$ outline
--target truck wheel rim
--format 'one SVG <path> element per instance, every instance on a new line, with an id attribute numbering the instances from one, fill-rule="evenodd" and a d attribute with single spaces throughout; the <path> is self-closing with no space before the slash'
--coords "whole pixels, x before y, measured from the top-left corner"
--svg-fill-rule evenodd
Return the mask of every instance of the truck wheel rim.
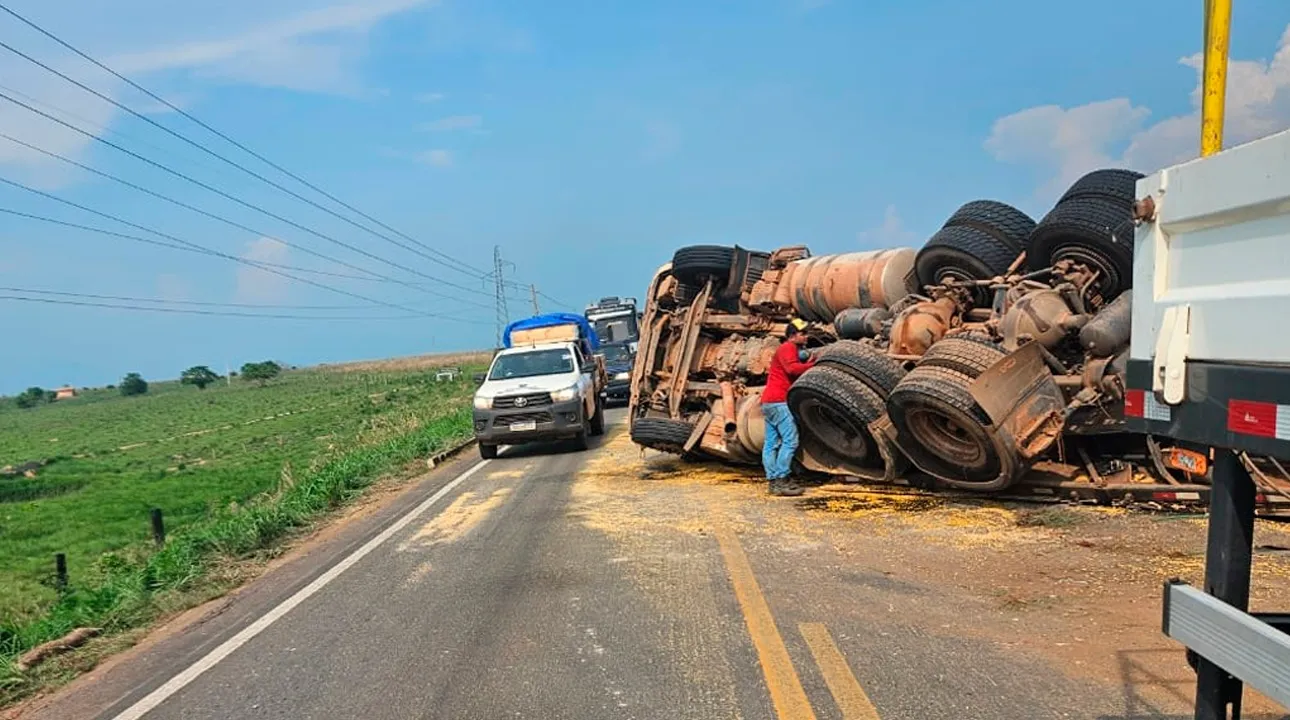
<path id="1" fill-rule="evenodd" d="M 960 466 L 969 471 L 983 472 L 989 463 L 991 455 L 988 448 L 983 445 L 976 428 L 967 427 L 958 419 L 930 409 L 918 408 L 910 411 L 906 417 L 910 432 L 926 450 L 944 462 Z"/>
<path id="2" fill-rule="evenodd" d="M 871 447 L 865 430 L 857 426 L 844 414 L 818 400 L 812 398 L 803 402 L 799 410 L 803 427 L 828 450 L 851 461 L 863 463 L 871 456 Z"/>

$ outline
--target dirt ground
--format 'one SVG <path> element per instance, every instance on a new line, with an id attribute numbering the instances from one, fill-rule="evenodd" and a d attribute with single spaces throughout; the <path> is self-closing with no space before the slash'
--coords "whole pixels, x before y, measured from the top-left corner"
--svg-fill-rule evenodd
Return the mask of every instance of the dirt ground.
<path id="1" fill-rule="evenodd" d="M 756 469 L 685 463 L 671 456 L 642 451 L 619 432 L 588 465 L 574 491 L 583 521 L 625 541 L 641 543 L 652 533 L 671 531 L 705 536 L 725 526 L 744 536 L 752 547 L 809 545 L 825 572 L 879 577 L 879 586 L 931 587 L 936 603 L 918 599 L 928 593 L 911 592 L 899 599 L 924 627 L 952 628 L 955 634 L 987 639 L 999 646 L 1030 654 L 1081 679 L 1095 680 L 1123 689 L 1126 717 L 1176 717 L 1191 707 L 1195 677 L 1188 667 L 1181 646 L 1161 635 L 1160 613 L 1163 582 L 1174 577 L 1199 585 L 1204 575 L 1205 518 L 1097 507 L 952 500 L 919 495 L 866 492 L 854 485 L 823 485 L 799 499 L 769 498 Z M 1290 524 L 1258 521 L 1251 610 L 1286 610 L 1290 605 Z M 1247 691 L 1246 716 L 1281 717 L 1284 710 Z M 944 602 L 945 597 L 962 599 L 960 608 Z"/>

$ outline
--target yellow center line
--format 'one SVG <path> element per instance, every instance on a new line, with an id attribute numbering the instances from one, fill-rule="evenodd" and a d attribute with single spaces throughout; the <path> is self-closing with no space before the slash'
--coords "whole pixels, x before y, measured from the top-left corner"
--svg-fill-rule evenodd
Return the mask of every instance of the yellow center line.
<path id="1" fill-rule="evenodd" d="M 719 529 L 715 534 L 730 575 L 733 587 L 765 676 L 769 694 L 779 720 L 815 720 L 815 715 L 764 597 L 757 582 L 747 557 L 734 534 L 729 529 Z"/>
<path id="2" fill-rule="evenodd" d="M 801 623 L 799 628 L 819 668 L 844 720 L 879 720 L 878 712 L 855 677 L 849 665 L 824 624 L 820 623 Z"/>

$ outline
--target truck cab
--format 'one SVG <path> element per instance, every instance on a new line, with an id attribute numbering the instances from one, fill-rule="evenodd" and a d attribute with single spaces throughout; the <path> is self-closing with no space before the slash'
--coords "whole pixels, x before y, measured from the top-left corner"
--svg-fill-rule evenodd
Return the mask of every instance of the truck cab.
<path id="1" fill-rule="evenodd" d="M 500 445 L 563 440 L 573 440 L 579 449 L 587 449 L 590 437 L 604 432 L 603 392 L 606 378 L 603 360 L 592 352 L 597 344 L 594 332 L 584 323 L 570 322 L 558 313 L 556 317 L 540 316 L 511 324 L 504 335 L 505 347 L 494 356 L 487 373 L 477 379 L 480 383 L 474 397 L 474 430 L 482 459 L 496 458 Z"/>
<path id="2" fill-rule="evenodd" d="M 601 298 L 598 302 L 587 305 L 584 316 L 593 327 L 601 342 L 608 344 L 621 344 L 629 346 L 632 352 L 636 351 L 640 336 L 639 322 L 642 314 L 637 310 L 637 300 L 633 298 L 622 298 L 612 296 Z"/>

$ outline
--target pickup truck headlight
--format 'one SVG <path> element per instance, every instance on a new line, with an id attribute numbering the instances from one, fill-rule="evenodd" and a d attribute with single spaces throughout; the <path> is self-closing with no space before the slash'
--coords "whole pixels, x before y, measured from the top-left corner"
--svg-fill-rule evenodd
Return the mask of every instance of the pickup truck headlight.
<path id="1" fill-rule="evenodd" d="M 613 378 L 615 380 L 630 380 L 630 372 L 620 372 L 615 374 Z"/>
<path id="2" fill-rule="evenodd" d="M 577 384 L 569 387 L 554 391 L 551 394 L 553 402 L 565 402 L 573 400 L 578 397 L 578 389 Z"/>
<path id="3" fill-rule="evenodd" d="M 488 397 L 474 396 L 474 408 L 482 410 L 487 410 L 492 408 L 493 398 Z"/>

